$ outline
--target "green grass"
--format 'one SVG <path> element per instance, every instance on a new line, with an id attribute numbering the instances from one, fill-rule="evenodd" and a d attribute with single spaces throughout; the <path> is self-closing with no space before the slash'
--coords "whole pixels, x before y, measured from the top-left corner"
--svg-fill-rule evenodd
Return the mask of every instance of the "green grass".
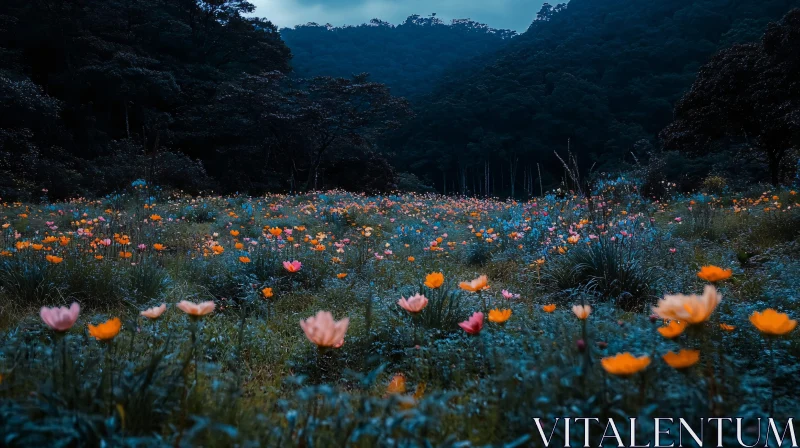
<path id="1" fill-rule="evenodd" d="M 781 192 L 778 210 L 771 197 L 712 197 L 701 210 L 696 196 L 652 204 L 621 188 L 599 192 L 594 202 L 607 204 L 590 215 L 579 199 L 548 197 L 518 203 L 433 196 L 369 197 L 336 191 L 319 196 L 216 197 L 168 199 L 145 211 L 135 200 L 5 205 L 0 262 L 0 425 L 4 446 L 108 446 L 467 446 L 529 446 L 539 441 L 533 417 L 590 416 L 600 418 L 679 416 L 688 419 L 712 415 L 746 417 L 791 417 L 800 398 L 791 381 L 800 371 L 800 340 L 797 330 L 768 344 L 748 320 L 750 313 L 772 307 L 798 318 L 796 292 L 800 283 L 796 223 L 800 218 L 789 192 Z M 732 278 L 718 285 L 724 299 L 707 322 L 671 341 L 659 336 L 649 308 L 665 293 L 700 293 L 705 285 L 695 274 L 706 263 L 733 269 Z M 342 348 L 319 350 L 305 336 L 298 323 L 322 310 L 351 321 Z M 74 300 L 83 306 L 78 323 L 63 337 L 48 329 L 37 315 L 41 306 L 67 305 Z M 614 377 L 601 368 L 601 359 L 623 352 L 651 356 L 651 366 L 630 378 Z M 503 325 L 486 321 L 479 335 L 469 336 L 457 325 L 475 312 L 509 308 L 513 316 Z M 673 370 L 660 356 L 683 347 L 701 350 L 701 362 L 683 373 Z M 116 316 L 123 320 L 123 330 L 110 343 L 91 339 L 86 327 Z M 216 311 L 195 324 L 174 305 L 181 300 L 216 302 Z M 396 305 L 398 298 L 423 292 L 431 302 L 420 315 L 411 316 Z M 490 288 L 478 294 L 460 290 L 457 283 L 487 274 Z M 148 322 L 138 311 L 166 302 L 169 310 L 158 320 Z M 594 306 L 585 326 L 570 311 L 580 301 Z M 422 286 L 427 273 L 444 272 L 445 285 L 437 290 Z M 387 394 L 387 385 L 397 373 L 405 376 L 405 394 Z M 131 244 L 103 247 L 98 241 L 128 234 Z M 67 246 L 52 243 L 33 249 L 48 235 L 71 237 Z M 298 273 L 287 273 L 281 262 L 296 259 L 304 264 Z M 274 227 L 292 231 L 278 239 L 263 232 Z M 45 253 L 63 257 L 61 264 L 47 262 Z M 648 440 L 653 428 L 643 428 L 637 439 Z M 521 295 L 516 299 L 503 299 L 502 289 Z M 720 330 L 720 322 L 738 327 L 732 333 Z M 543 304 L 557 303 L 554 313 L 545 313 Z M 144 221 L 150 214 L 160 214 L 162 222 Z M 263 298 L 263 287 L 273 288 L 273 298 Z M 117 256 L 123 250 L 134 253 L 128 260 Z M 746 210 L 734 211 L 733 198 Z M 168 247 L 156 252 L 155 242 Z M 577 348 L 582 338 L 588 351 Z"/>

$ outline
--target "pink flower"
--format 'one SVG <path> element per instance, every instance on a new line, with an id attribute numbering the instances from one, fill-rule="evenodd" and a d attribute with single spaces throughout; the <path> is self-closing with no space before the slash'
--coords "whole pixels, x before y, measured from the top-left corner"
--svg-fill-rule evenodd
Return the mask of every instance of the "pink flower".
<path id="1" fill-rule="evenodd" d="M 676 222 L 681 222 L 681 218 L 679 217 L 677 217 L 673 220 Z"/>
<path id="2" fill-rule="evenodd" d="M 458 324 L 465 332 L 472 335 L 479 334 L 482 329 L 484 320 L 484 314 L 481 312 L 476 312 L 466 321 L 462 322 Z"/>
<path id="3" fill-rule="evenodd" d="M 410 313 L 415 314 L 420 312 L 426 307 L 428 303 L 428 299 L 423 295 L 419 294 L 415 294 L 407 299 L 401 296 L 401 299 L 398 300 L 397 304 Z"/>
<path id="4" fill-rule="evenodd" d="M 671 248 L 670 247 L 669 252 L 672 254 L 676 253 L 677 249 L 675 248 Z"/>
<path id="5" fill-rule="evenodd" d="M 69 308 L 63 307 L 56 307 L 50 308 L 46 307 L 42 307 L 40 311 L 40 316 L 46 325 L 47 325 L 52 329 L 61 332 L 69 330 L 76 323 L 80 310 L 80 305 L 77 303 L 72 303 Z"/>
<path id="6" fill-rule="evenodd" d="M 344 337 L 347 331 L 349 324 L 349 318 L 345 318 L 339 321 L 334 321 L 332 314 L 326 311 L 319 311 L 316 315 L 300 321 L 300 325 L 309 341 L 320 347 L 329 347 L 338 348 L 342 346 L 344 342 Z"/>
<path id="7" fill-rule="evenodd" d="M 518 294 L 514 294 L 504 289 L 501 291 L 504 298 L 507 299 L 518 298 L 521 296 Z"/>
<path id="8" fill-rule="evenodd" d="M 292 273 L 297 272 L 302 268 L 302 263 L 296 260 L 290 262 L 288 261 L 284 261 L 283 264 L 284 267 L 287 271 Z"/>
<path id="9" fill-rule="evenodd" d="M 192 302 L 183 300 L 176 305 L 180 310 L 192 316 L 196 317 L 200 317 L 209 314 L 214 311 L 215 307 L 215 303 L 212 301 L 207 301 L 196 304 Z"/>
<path id="10" fill-rule="evenodd" d="M 150 308 L 139 313 L 141 315 L 150 319 L 156 319 L 162 315 L 166 310 L 166 304 L 162 304 L 161 306 L 155 307 Z"/>

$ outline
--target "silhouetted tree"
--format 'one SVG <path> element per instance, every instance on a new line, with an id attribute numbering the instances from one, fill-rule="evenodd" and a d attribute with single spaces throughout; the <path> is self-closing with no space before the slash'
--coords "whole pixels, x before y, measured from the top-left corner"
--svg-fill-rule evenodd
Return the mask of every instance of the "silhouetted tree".
<path id="1" fill-rule="evenodd" d="M 696 153 L 705 153 L 723 145 L 737 144 L 766 161 L 772 183 L 777 184 L 783 181 L 785 156 L 800 146 L 800 46 L 800 8 L 790 11 L 780 22 L 770 24 L 761 42 L 734 46 L 719 53 L 701 69 L 690 91 L 678 103 L 675 110 L 675 121 L 660 134 L 666 148 Z"/>

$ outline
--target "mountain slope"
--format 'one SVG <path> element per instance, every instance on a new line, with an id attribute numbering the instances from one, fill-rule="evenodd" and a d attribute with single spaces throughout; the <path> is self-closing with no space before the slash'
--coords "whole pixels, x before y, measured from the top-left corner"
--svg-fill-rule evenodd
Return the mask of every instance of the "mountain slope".
<path id="1" fill-rule="evenodd" d="M 539 163 L 546 184 L 555 182 L 565 174 L 553 151 L 573 151 L 584 169 L 597 161 L 596 169 L 613 170 L 622 160 L 633 161 L 632 152 L 641 157 L 656 143 L 656 134 L 671 121 L 673 105 L 690 86 L 699 67 L 717 50 L 735 43 L 757 40 L 770 20 L 776 20 L 799 2 L 795 0 L 666 0 L 644 1 L 614 0 L 572 0 L 566 8 L 554 13 L 540 15 L 528 31 L 491 56 L 483 56 L 483 65 L 472 70 L 449 70 L 435 90 L 417 107 L 418 118 L 395 137 L 393 144 L 399 165 L 436 183 L 440 191 L 508 193 L 513 187 L 531 190 Z"/>
<path id="2" fill-rule="evenodd" d="M 292 65 L 296 74 L 303 77 L 320 76 L 347 76 L 363 72 L 371 73 L 371 80 L 387 84 L 395 95 L 414 96 L 430 91 L 438 79 L 453 62 L 470 58 L 479 54 L 496 51 L 517 34 L 509 30 L 498 30 L 470 20 L 455 20 L 449 25 L 434 16 L 424 17 L 413 15 L 397 26 L 376 19 L 358 26 L 336 27 L 312 23 L 280 30 L 282 37 L 293 53 Z"/>

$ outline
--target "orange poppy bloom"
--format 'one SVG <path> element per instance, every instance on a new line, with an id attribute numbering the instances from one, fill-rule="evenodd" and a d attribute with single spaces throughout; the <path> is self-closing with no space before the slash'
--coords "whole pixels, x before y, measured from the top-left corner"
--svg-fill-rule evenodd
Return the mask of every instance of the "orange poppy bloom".
<path id="1" fill-rule="evenodd" d="M 337 273 L 337 278 L 342 279 L 346 278 L 348 274 L 346 273 L 339 273 L 338 275 Z"/>
<path id="2" fill-rule="evenodd" d="M 212 251 L 213 251 L 215 255 L 219 255 L 223 253 L 224 252 L 224 248 L 220 245 L 217 244 L 212 247 Z"/>
<path id="3" fill-rule="evenodd" d="M 159 243 L 155 243 L 153 246 L 153 248 L 157 251 L 161 251 L 165 249 L 165 245 Z"/>
<path id="4" fill-rule="evenodd" d="M 413 262 L 415 261 L 415 257 L 411 256 L 409 256 L 408 259 L 409 262 Z"/>
<path id="5" fill-rule="evenodd" d="M 667 364 L 676 369 L 684 369 L 692 366 L 699 361 L 700 351 L 698 350 L 692 350 L 682 349 L 677 353 L 671 352 L 671 351 L 662 356 L 662 357 Z"/>
<path id="6" fill-rule="evenodd" d="M 115 317 L 106 321 L 106 322 L 96 325 L 88 324 L 88 330 L 90 335 L 100 341 L 109 341 L 119 334 L 122 324 L 119 318 Z"/>
<path id="7" fill-rule="evenodd" d="M 721 329 L 729 332 L 735 330 L 736 327 L 734 326 L 723 323 L 721 323 L 720 326 Z"/>
<path id="8" fill-rule="evenodd" d="M 47 261 L 54 264 L 58 264 L 62 262 L 64 258 L 52 255 L 47 255 L 46 258 Z"/>
<path id="9" fill-rule="evenodd" d="M 119 253 L 119 257 L 125 259 L 131 258 L 132 257 L 132 253 L 130 252 L 123 251 Z"/>
<path id="10" fill-rule="evenodd" d="M 235 248 L 238 250 L 242 250 L 244 248 L 244 244 L 240 242 L 236 242 L 238 243 L 235 243 Z"/>
<path id="11" fill-rule="evenodd" d="M 671 320 L 668 325 L 661 327 L 657 330 L 660 334 L 666 338 L 671 339 L 675 338 L 682 334 L 686 327 L 687 327 L 687 323 L 682 321 Z"/>
<path id="12" fill-rule="evenodd" d="M 498 309 L 494 309 L 489 311 L 488 320 L 491 322 L 502 324 L 509 320 L 512 314 L 512 309 L 504 309 L 502 310 Z"/>
<path id="13" fill-rule="evenodd" d="M 162 217 L 160 215 L 156 214 L 152 214 L 151 216 L 150 214 L 150 220 L 155 222 L 163 220 L 162 219 Z"/>
<path id="14" fill-rule="evenodd" d="M 231 235 L 235 237 L 239 236 L 240 232 L 236 230 L 231 230 L 230 232 L 230 236 Z"/>
<path id="15" fill-rule="evenodd" d="M 250 263 L 251 261 L 249 257 L 243 256 L 241 256 L 238 258 L 241 263 Z"/>
<path id="16" fill-rule="evenodd" d="M 601 363 L 604 370 L 611 374 L 619 376 L 627 376 L 632 375 L 644 369 L 650 364 L 650 360 L 649 356 L 635 357 L 629 351 L 615 356 L 602 358 Z"/>
<path id="17" fill-rule="evenodd" d="M 787 314 L 778 312 L 773 309 L 767 309 L 762 312 L 754 312 L 750 318 L 751 323 L 762 333 L 770 335 L 783 335 L 795 329 L 798 321 L 790 319 Z"/>
<path id="18" fill-rule="evenodd" d="M 463 282 L 459 283 L 459 287 L 463 290 L 471 292 L 477 292 L 487 288 L 488 286 L 488 279 L 486 275 L 482 275 L 468 282 Z"/>
<path id="19" fill-rule="evenodd" d="M 406 392 L 406 382 L 405 378 L 403 374 L 399 373 L 394 375 L 388 385 L 386 391 L 388 395 L 397 394 L 402 394 Z"/>
<path id="20" fill-rule="evenodd" d="M 274 294 L 272 288 L 266 287 L 261 290 L 262 294 L 264 298 L 269 298 L 273 297 Z"/>
<path id="21" fill-rule="evenodd" d="M 543 310 L 548 313 L 550 313 L 554 312 L 556 308 L 556 304 L 549 304 L 543 306 Z"/>
<path id="22" fill-rule="evenodd" d="M 281 235 L 282 231 L 282 229 L 275 227 L 277 228 L 273 228 L 269 229 L 269 233 L 272 235 L 277 237 L 277 236 Z"/>
<path id="23" fill-rule="evenodd" d="M 442 286 L 444 279 L 444 275 L 440 272 L 435 272 L 427 275 L 424 284 L 428 287 L 432 289 L 436 289 Z"/>
<path id="24" fill-rule="evenodd" d="M 703 266 L 697 274 L 698 277 L 706 281 L 712 282 L 716 282 L 728 279 L 732 276 L 732 270 L 728 269 L 726 270 L 716 266 L 710 265 L 708 266 Z"/>

